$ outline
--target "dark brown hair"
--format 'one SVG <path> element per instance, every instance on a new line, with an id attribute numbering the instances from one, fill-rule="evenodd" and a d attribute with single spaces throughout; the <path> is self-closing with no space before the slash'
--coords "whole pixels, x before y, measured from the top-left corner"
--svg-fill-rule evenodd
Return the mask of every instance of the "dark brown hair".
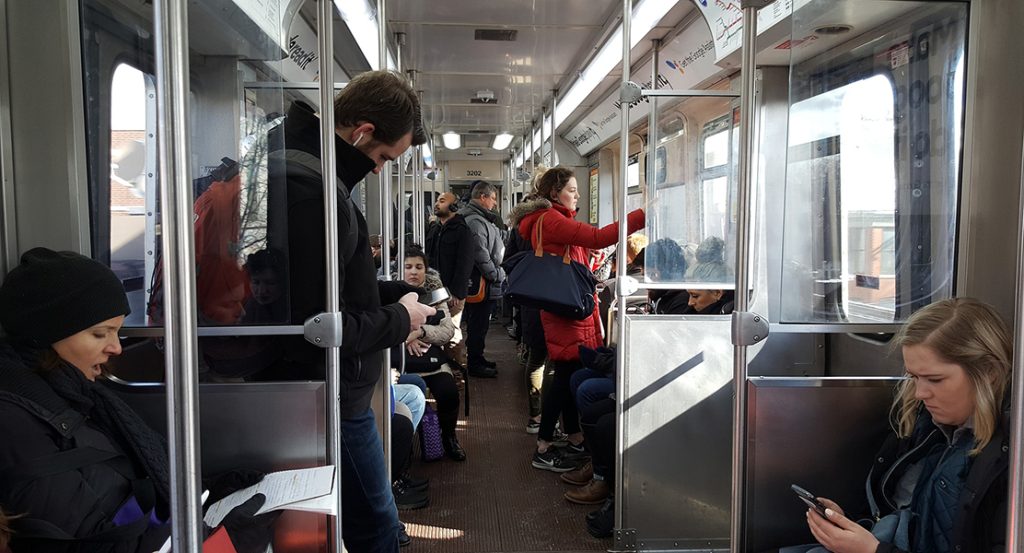
<path id="1" fill-rule="evenodd" d="M 568 183 L 575 176 L 572 170 L 564 167 L 555 167 L 545 171 L 536 184 L 537 191 L 537 195 L 548 200 L 554 200 L 557 195 Z"/>
<path id="2" fill-rule="evenodd" d="M 336 127 L 354 127 L 363 122 L 374 124 L 373 138 L 388 145 L 393 145 L 406 135 L 412 133 L 416 127 L 414 121 L 419 115 L 419 102 L 415 93 L 406 80 L 399 74 L 389 71 L 373 71 L 363 73 L 352 79 L 335 99 L 334 106 Z M 420 131 L 414 138 L 425 139 L 425 134 L 419 124 Z"/>
<path id="3" fill-rule="evenodd" d="M 11 517 L 7 515 L 0 508 L 0 550 L 4 550 L 8 545 L 12 532 L 10 524 L 11 519 L 16 517 Z"/>

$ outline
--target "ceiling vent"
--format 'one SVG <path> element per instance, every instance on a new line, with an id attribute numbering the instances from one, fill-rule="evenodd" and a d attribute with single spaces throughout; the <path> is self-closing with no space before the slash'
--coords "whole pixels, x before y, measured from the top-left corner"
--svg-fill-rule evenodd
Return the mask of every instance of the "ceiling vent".
<path id="1" fill-rule="evenodd" d="M 474 39 L 480 41 L 516 41 L 518 31 L 513 29 L 476 29 L 475 32 Z"/>
<path id="2" fill-rule="evenodd" d="M 482 129 L 473 129 L 475 130 L 470 130 L 462 131 L 466 134 L 488 135 L 493 134 L 493 131 Z"/>
<path id="3" fill-rule="evenodd" d="M 482 155 L 482 151 L 478 149 L 469 149 L 466 153 L 470 156 L 477 157 L 481 156 Z"/>
<path id="4" fill-rule="evenodd" d="M 476 92 L 476 95 L 470 98 L 470 103 L 475 104 L 479 104 L 490 105 L 497 104 L 497 101 L 494 92 L 490 90 L 481 90 Z"/>

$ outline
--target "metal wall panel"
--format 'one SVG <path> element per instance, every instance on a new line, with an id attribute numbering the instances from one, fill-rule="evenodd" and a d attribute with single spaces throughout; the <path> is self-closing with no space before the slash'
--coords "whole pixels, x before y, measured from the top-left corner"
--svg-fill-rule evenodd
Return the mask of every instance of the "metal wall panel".
<path id="1" fill-rule="evenodd" d="M 733 350 L 730 334 L 730 318 L 726 316 L 677 316 L 669 317 L 631 316 L 627 318 L 628 370 L 625 375 L 625 448 L 622 459 L 624 470 L 623 529 L 634 529 L 640 550 L 660 549 L 667 550 L 727 547 L 730 524 L 730 478 L 732 402 L 731 390 Z"/>
<path id="2" fill-rule="evenodd" d="M 805 507 L 790 490 L 790 484 L 797 484 L 817 495 L 833 499 L 852 516 L 862 516 L 867 512 L 864 482 L 874 454 L 889 431 L 887 420 L 893 388 L 898 379 L 753 378 L 748 383 L 748 396 L 747 537 L 748 551 L 757 552 L 784 546 L 815 542 L 806 526 Z"/>

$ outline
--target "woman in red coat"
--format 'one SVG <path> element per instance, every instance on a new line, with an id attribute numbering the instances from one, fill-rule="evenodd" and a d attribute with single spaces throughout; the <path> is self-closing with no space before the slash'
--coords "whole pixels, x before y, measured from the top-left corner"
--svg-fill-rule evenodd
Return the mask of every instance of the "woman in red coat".
<path id="1" fill-rule="evenodd" d="M 566 472 L 576 467 L 566 457 L 583 452 L 583 436 L 580 430 L 575 403 L 570 390 L 569 378 L 580 366 L 578 347 L 582 345 L 592 348 L 601 345 L 601 328 L 597 307 L 591 317 L 581 321 L 564 318 L 542 310 L 541 317 L 548 352 L 549 370 L 555 374 L 550 386 L 546 383 L 542 393 L 542 411 L 537 450 L 531 463 L 535 468 L 557 472 Z M 563 255 L 568 246 L 572 259 L 587 266 L 590 249 L 603 248 L 615 243 L 618 238 L 618 222 L 599 229 L 574 220 L 579 196 L 577 182 L 571 170 L 563 167 L 556 167 L 544 173 L 537 185 L 537 196 L 550 200 L 550 207 L 538 202 L 536 209 L 522 218 L 518 228 L 521 236 L 527 237 L 536 248 L 538 221 L 542 221 L 540 226 L 542 247 L 547 252 Z M 564 454 L 552 446 L 555 424 L 561 414 L 569 442 Z M 628 215 L 628 231 L 633 232 L 646 225 L 643 210 L 636 210 Z"/>

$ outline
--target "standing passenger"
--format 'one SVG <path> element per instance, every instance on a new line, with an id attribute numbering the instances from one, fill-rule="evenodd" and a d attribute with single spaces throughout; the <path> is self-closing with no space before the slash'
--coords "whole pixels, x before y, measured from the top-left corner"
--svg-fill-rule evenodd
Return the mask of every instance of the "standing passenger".
<path id="1" fill-rule="evenodd" d="M 596 306 L 592 316 L 582 321 L 572 320 L 542 310 L 541 317 L 548 353 L 548 372 L 553 371 L 553 379 L 544 385 L 542 396 L 542 414 L 536 450 L 531 464 L 536 468 L 556 472 L 565 472 L 574 469 L 552 446 L 556 421 L 561 414 L 565 432 L 569 434 L 569 453 L 582 453 L 583 436 L 580 429 L 575 402 L 570 389 L 570 377 L 580 366 L 579 345 L 595 348 L 601 345 L 600 320 Z M 604 248 L 618 239 L 618 221 L 599 229 L 575 220 L 579 198 L 577 182 L 570 168 L 556 167 L 547 171 L 539 180 L 537 195 L 551 201 L 551 208 L 540 208 L 524 216 L 519 225 L 520 235 L 530 238 L 532 246 L 536 247 L 535 225 L 543 214 L 542 234 L 543 250 L 561 256 L 569 246 L 571 259 L 585 265 L 589 258 L 589 248 Z M 638 209 L 628 215 L 627 226 L 630 233 L 645 226 L 644 212 Z"/>
<path id="2" fill-rule="evenodd" d="M 429 264 L 438 271 L 442 284 L 449 292 L 451 299 L 447 302 L 456 333 L 452 343 L 461 343 L 462 339 L 460 327 L 467 294 L 469 279 L 474 265 L 475 239 L 465 219 L 458 211 L 457 197 L 449 191 L 439 196 L 434 206 L 434 213 L 437 218 L 436 226 L 433 234 L 427 233 L 427 255 Z"/>
<path id="3" fill-rule="evenodd" d="M 370 402 L 381 371 L 383 350 L 402 343 L 409 334 L 419 328 L 434 309 L 418 303 L 413 288 L 401 282 L 378 282 L 366 222 L 348 194 L 369 172 L 378 173 L 385 162 L 398 159 L 409 146 L 425 139 L 418 124 L 418 99 L 404 78 L 388 71 L 366 72 L 351 80 L 334 102 L 338 187 L 339 283 L 343 328 L 341 350 L 341 410 L 340 439 L 345 453 L 340 461 L 342 482 L 343 534 L 347 549 L 362 552 L 397 552 L 399 521 Z M 325 309 L 325 235 L 323 181 L 320 171 L 320 122 L 310 105 L 297 101 L 291 106 L 284 124 L 285 167 L 287 184 L 287 238 L 290 273 L 291 323 L 302 324 L 307 318 Z M 297 373 L 323 378 L 324 351 L 298 337 L 287 350 L 287 360 Z M 271 167 L 271 176 L 280 175 L 281 167 Z"/>
<path id="4" fill-rule="evenodd" d="M 504 245 L 492 211 L 497 204 L 497 188 L 486 181 L 478 181 L 472 188 L 470 200 L 463 214 L 476 239 L 473 269 L 470 276 L 470 287 L 465 308 L 467 325 L 467 362 L 470 376 L 492 378 L 497 375 L 496 364 L 486 359 L 484 355 L 486 337 L 490 317 L 500 293 L 500 285 L 506 276 L 500 265 L 503 259 Z"/>

